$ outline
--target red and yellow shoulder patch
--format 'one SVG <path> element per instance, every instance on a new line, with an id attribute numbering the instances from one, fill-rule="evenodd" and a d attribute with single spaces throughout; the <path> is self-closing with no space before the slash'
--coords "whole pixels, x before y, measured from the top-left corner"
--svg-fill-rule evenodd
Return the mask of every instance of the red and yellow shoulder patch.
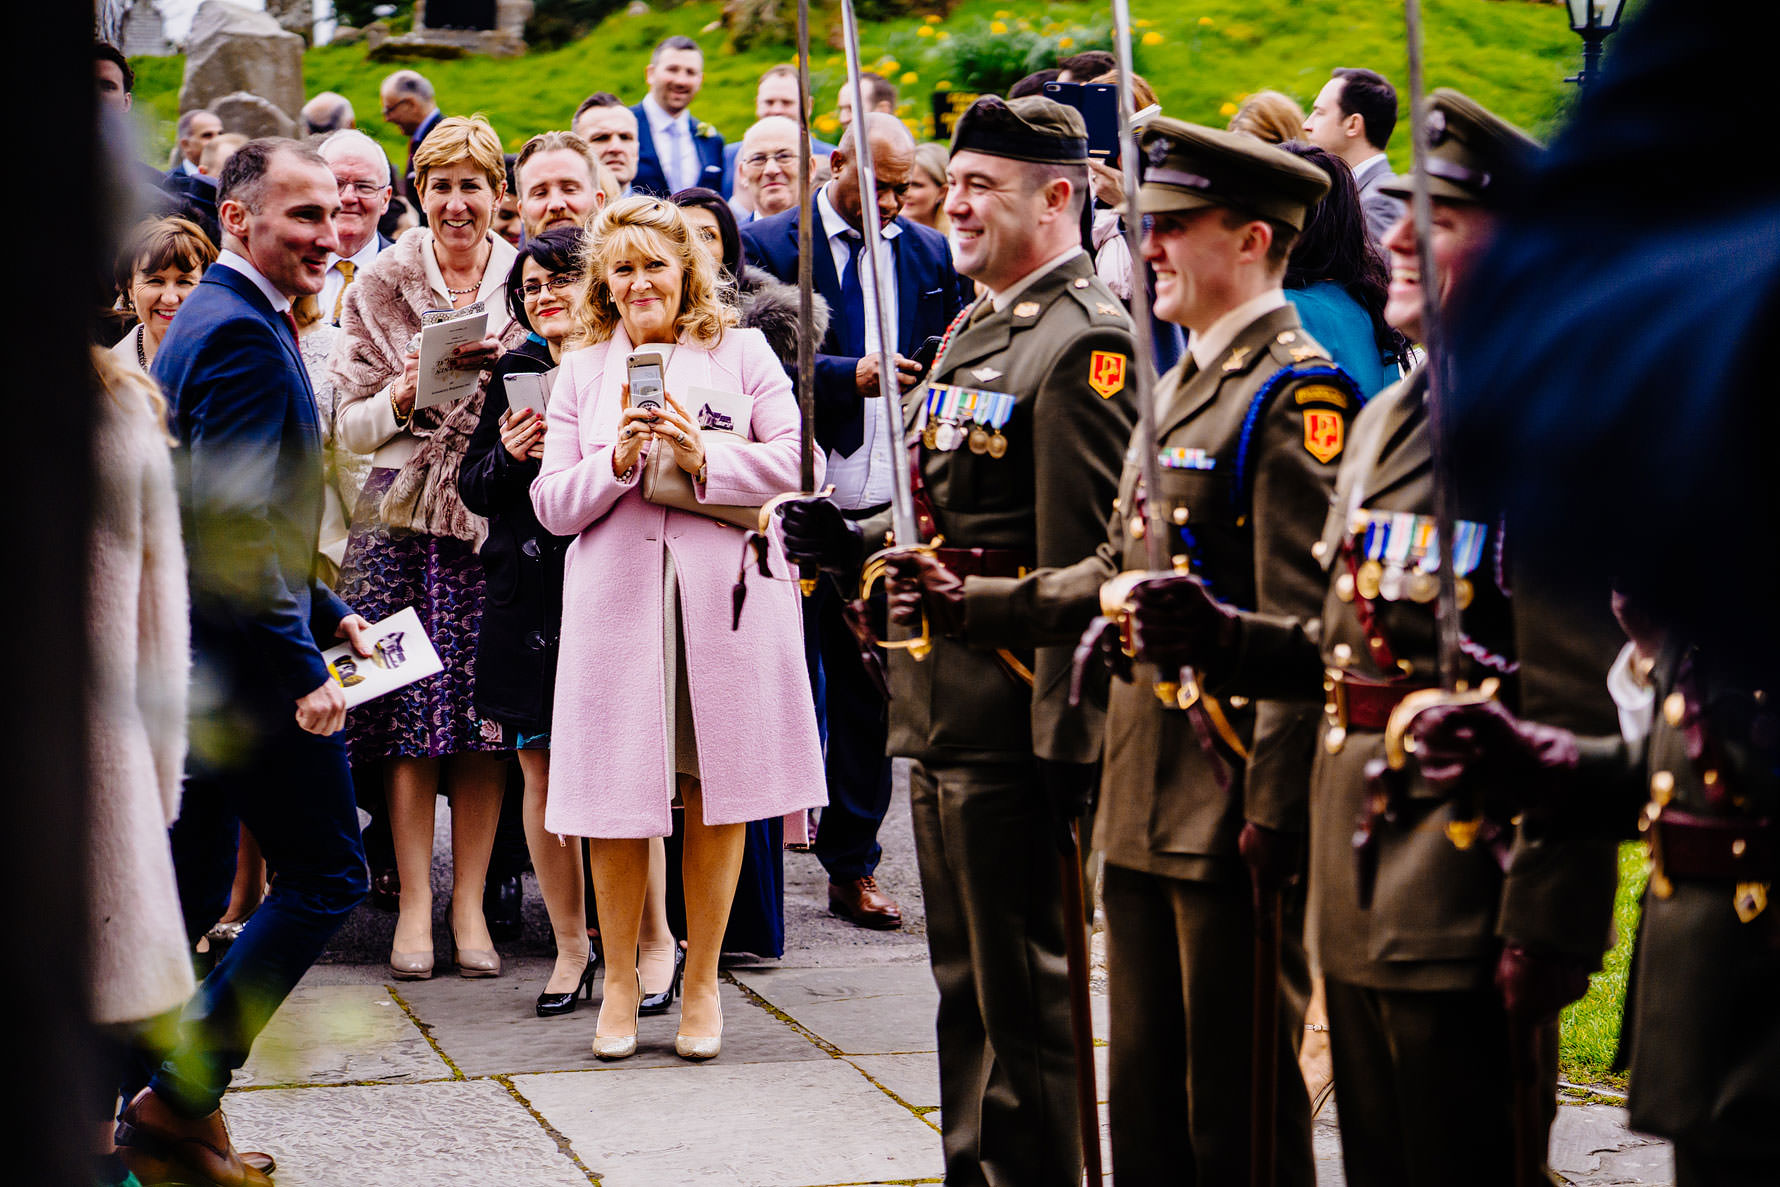
<path id="1" fill-rule="evenodd" d="M 1345 424 L 1340 412 L 1328 409 L 1304 409 L 1303 415 L 1305 449 L 1319 462 L 1326 464 L 1338 457 L 1343 449 Z"/>
<path id="2" fill-rule="evenodd" d="M 1125 387 L 1127 357 L 1116 352 L 1096 350 L 1091 353 L 1090 362 L 1089 385 L 1102 399 L 1109 399 Z"/>

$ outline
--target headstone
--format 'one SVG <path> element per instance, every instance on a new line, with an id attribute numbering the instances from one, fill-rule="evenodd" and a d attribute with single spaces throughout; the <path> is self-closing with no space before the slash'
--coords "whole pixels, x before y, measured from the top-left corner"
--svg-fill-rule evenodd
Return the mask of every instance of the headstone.
<path id="1" fill-rule="evenodd" d="M 281 27 L 303 38 L 306 44 L 313 42 L 314 13 L 313 0 L 266 0 L 266 11 L 275 18 Z"/>
<path id="2" fill-rule="evenodd" d="M 250 138 L 269 136 L 296 137 L 298 128 L 297 122 L 277 107 L 262 97 L 246 91 L 239 91 L 213 99 L 207 107 L 222 123 L 225 131 L 239 133 Z"/>
<path id="3" fill-rule="evenodd" d="M 516 56 L 524 52 L 523 28 L 533 12 L 532 0 L 415 0 L 413 31 L 372 47 L 380 59 L 393 60 L 404 56 L 423 57 L 449 56 L 448 50 L 497 56 Z"/>
<path id="4" fill-rule="evenodd" d="M 303 61 L 304 39 L 282 28 L 270 14 L 246 9 L 222 0 L 204 0 L 197 12 L 186 45 L 185 73 L 178 104 L 181 112 L 200 107 L 213 108 L 216 98 L 242 91 L 261 98 L 284 114 L 294 128 L 294 118 L 304 102 Z"/>
<path id="5" fill-rule="evenodd" d="M 119 48 L 129 57 L 168 56 L 178 52 L 165 34 L 163 18 L 156 0 L 136 0 L 124 14 L 119 32 Z"/>

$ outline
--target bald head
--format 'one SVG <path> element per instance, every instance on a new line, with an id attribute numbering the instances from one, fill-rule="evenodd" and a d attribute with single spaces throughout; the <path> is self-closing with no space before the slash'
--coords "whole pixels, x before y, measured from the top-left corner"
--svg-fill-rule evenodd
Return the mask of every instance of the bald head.
<path id="1" fill-rule="evenodd" d="M 800 126 L 794 119 L 781 116 L 769 116 L 756 122 L 745 134 L 737 160 L 736 181 L 738 196 L 761 217 L 769 216 L 789 209 L 797 203 L 797 157 L 800 144 Z M 812 158 L 809 166 L 811 178 L 815 178 L 815 163 Z"/>
<path id="2" fill-rule="evenodd" d="M 874 151 L 874 162 L 877 153 L 886 147 L 905 146 L 912 155 L 914 145 L 913 135 L 902 121 L 892 114 L 874 111 L 867 118 L 868 135 Z M 855 131 L 857 126 L 856 122 L 848 125 L 841 138 L 838 150 L 846 153 L 850 159 L 853 155 L 856 141 Z"/>
<path id="3" fill-rule="evenodd" d="M 433 85 L 423 76 L 412 69 L 400 69 L 388 75 L 380 86 L 380 100 L 383 118 L 401 129 L 405 135 L 411 136 L 436 108 Z"/>
<path id="4" fill-rule="evenodd" d="M 864 118 L 877 189 L 876 206 L 881 224 L 888 226 L 900 213 L 915 162 L 915 143 L 912 135 L 897 117 L 882 113 L 870 113 Z M 829 159 L 833 173 L 829 193 L 836 210 L 855 227 L 861 227 L 864 209 L 855 132 L 860 123 L 854 121 Z"/>
<path id="5" fill-rule="evenodd" d="M 324 135 L 356 127 L 356 115 L 351 103 L 341 94 L 329 90 L 312 97 L 301 109 L 301 118 L 307 135 Z"/>

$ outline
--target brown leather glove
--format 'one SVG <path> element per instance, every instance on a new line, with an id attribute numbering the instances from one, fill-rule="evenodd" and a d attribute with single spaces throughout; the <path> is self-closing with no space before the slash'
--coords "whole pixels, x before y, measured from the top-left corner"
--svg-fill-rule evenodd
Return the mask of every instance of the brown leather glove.
<path id="1" fill-rule="evenodd" d="M 1239 622 L 1235 610 L 1217 601 L 1196 575 L 1170 575 L 1146 579 L 1133 587 L 1130 596 L 1131 643 L 1138 659 L 1170 672 L 1189 666 L 1208 673 L 1227 669 L 1239 643 Z"/>
<path id="2" fill-rule="evenodd" d="M 956 636 L 963 632 L 965 613 L 965 582 L 937 558 L 927 553 L 910 552 L 891 555 L 885 559 L 888 613 L 891 620 L 901 625 L 918 626 L 925 610 L 931 634 Z"/>
<path id="3" fill-rule="evenodd" d="M 1531 953 L 1516 945 L 1505 946 L 1498 960 L 1494 978 L 1495 984 L 1502 995 L 1505 1009 L 1513 1017 L 1532 1024 L 1541 1024 L 1555 1019 L 1562 1008 L 1582 997 L 1589 987 L 1589 973 L 1579 959 L 1565 955 Z"/>
<path id="4" fill-rule="evenodd" d="M 1497 701 L 1475 704 L 1438 706 L 1417 715 L 1410 730 L 1415 742 L 1415 758 L 1423 776 L 1432 787 L 1443 792 L 1471 790 L 1490 811 L 1506 816 L 1522 810 L 1550 808 L 1561 796 L 1564 785 L 1578 767 L 1580 759 L 1576 736 L 1569 731 L 1519 719 Z"/>

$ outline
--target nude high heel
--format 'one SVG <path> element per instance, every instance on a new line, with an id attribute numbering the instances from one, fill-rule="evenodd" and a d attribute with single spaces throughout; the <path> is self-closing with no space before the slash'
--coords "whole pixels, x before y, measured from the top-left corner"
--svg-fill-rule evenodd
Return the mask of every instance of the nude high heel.
<path id="1" fill-rule="evenodd" d="M 636 1013 L 633 1009 L 633 1029 L 631 1034 L 622 1036 L 602 1036 L 596 1032 L 592 1045 L 592 1050 L 595 1057 L 603 1061 L 615 1061 L 633 1056 L 637 1048 Z M 642 985 L 640 973 L 637 978 L 638 997 L 639 1003 L 642 996 Z"/>

